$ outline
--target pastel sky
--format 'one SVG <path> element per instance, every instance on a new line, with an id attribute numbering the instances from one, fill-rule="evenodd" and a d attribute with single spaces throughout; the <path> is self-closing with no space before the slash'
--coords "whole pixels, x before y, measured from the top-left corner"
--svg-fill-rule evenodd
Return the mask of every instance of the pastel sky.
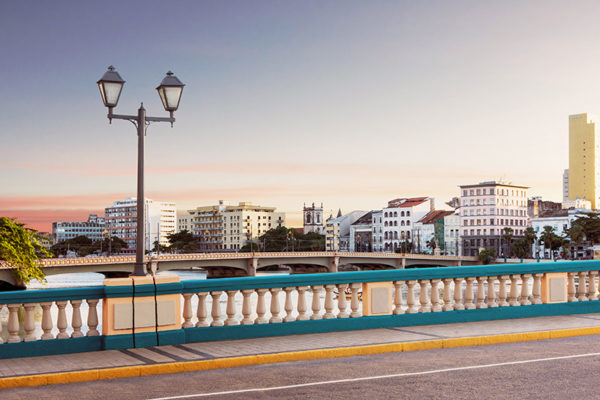
<path id="1" fill-rule="evenodd" d="M 289 212 L 290 225 L 299 226 L 302 202 L 323 202 L 326 210 L 377 209 L 390 199 L 405 196 L 433 196 L 439 205 L 458 194 L 458 185 L 496 179 L 531 186 L 531 194 L 560 201 L 562 171 L 568 164 L 568 114 L 600 111 L 600 23 L 600 3 L 596 1 L 221 1 L 145 1 L 61 2 L 8 0 L 0 2 L 0 69 L 3 81 L 0 99 L 0 215 L 13 216 L 39 230 L 50 231 L 52 220 L 84 220 L 89 212 L 102 212 L 112 201 L 136 195 L 136 132 L 125 120 L 109 124 L 95 83 L 111 63 L 127 81 L 116 113 L 134 114 L 142 100 L 150 116 L 166 116 L 155 89 L 167 70 L 172 70 L 186 85 L 174 128 L 162 123 L 149 126 L 146 148 L 146 194 L 152 199 L 175 201 L 182 210 L 219 201 L 250 201 Z"/>

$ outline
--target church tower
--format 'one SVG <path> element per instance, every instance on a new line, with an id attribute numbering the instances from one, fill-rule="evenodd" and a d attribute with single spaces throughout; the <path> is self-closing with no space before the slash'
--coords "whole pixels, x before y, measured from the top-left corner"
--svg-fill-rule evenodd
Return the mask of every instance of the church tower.
<path id="1" fill-rule="evenodd" d="M 316 232 L 320 234 L 325 234 L 325 231 L 323 215 L 323 204 L 318 208 L 313 201 L 312 206 L 307 207 L 304 203 L 303 212 L 303 233 L 305 234 L 309 232 Z"/>

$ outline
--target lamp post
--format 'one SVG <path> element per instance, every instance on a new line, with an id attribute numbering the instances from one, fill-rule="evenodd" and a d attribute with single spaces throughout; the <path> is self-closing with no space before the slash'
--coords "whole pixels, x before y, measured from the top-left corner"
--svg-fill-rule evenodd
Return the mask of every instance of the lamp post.
<path id="1" fill-rule="evenodd" d="M 136 115 L 125 115 L 113 114 L 113 110 L 117 105 L 125 81 L 121 77 L 114 67 L 110 66 L 101 79 L 97 81 L 103 102 L 108 109 L 108 118 L 110 122 L 114 119 L 128 120 L 136 126 L 138 137 L 137 195 L 137 221 L 136 244 L 136 260 L 133 275 L 138 276 L 143 276 L 147 275 L 145 263 L 145 209 L 144 186 L 144 147 L 146 130 L 148 125 L 153 122 L 170 122 L 172 127 L 175 120 L 173 114 L 178 108 L 184 84 L 169 71 L 157 89 L 165 110 L 170 113 L 170 117 L 147 117 L 142 103 Z"/>

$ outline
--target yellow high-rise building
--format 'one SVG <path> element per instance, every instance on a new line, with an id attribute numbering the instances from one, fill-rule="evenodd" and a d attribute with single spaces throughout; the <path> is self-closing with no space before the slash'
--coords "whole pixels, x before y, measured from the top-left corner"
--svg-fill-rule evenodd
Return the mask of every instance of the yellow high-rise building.
<path id="1" fill-rule="evenodd" d="M 569 199 L 574 200 L 580 198 L 590 201 L 593 209 L 597 209 L 600 204 L 600 187 L 599 183 L 600 171 L 600 131 L 597 123 L 598 118 L 589 114 L 585 113 L 583 114 L 569 115 L 569 170 L 568 175 Z"/>

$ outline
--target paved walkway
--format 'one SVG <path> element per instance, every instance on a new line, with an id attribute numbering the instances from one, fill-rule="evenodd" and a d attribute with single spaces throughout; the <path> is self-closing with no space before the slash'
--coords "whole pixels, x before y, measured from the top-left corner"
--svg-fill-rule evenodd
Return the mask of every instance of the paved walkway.
<path id="1" fill-rule="evenodd" d="M 214 360 L 221 361 L 238 357 L 257 356 L 254 362 L 246 362 L 247 365 L 292 360 L 268 356 L 284 353 L 311 352 L 310 358 L 324 358 L 363 354 L 365 347 L 379 346 L 377 352 L 403 351 L 396 344 L 405 344 L 404 350 L 416 350 L 430 346 L 419 347 L 420 343 L 438 344 L 440 349 L 444 340 L 452 342 L 452 347 L 491 343 L 482 339 L 505 334 L 505 342 L 564 336 L 573 336 L 600 333 L 600 314 L 576 315 L 544 317 L 420 326 L 388 328 L 367 330 L 323 333 L 213 342 L 194 343 L 134 349 L 105 351 L 60 355 L 0 360 L 0 389 L 4 378 L 23 377 L 64 372 L 98 370 L 108 370 L 123 367 L 145 366 L 164 367 L 164 372 L 154 368 L 152 373 L 178 372 L 168 365 Z M 234 365 L 224 362 L 204 369 L 211 369 Z M 330 350 L 344 348 L 345 352 L 336 354 Z M 557 335 L 539 335 L 535 332 L 549 333 Z M 266 361 L 258 361 L 262 355 Z"/>

